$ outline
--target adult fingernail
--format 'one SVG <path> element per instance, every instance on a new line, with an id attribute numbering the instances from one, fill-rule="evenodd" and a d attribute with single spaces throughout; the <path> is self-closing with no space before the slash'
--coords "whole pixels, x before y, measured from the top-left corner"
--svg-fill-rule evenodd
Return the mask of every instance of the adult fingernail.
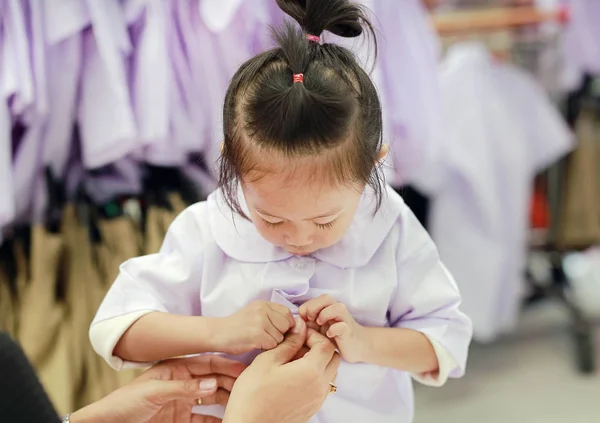
<path id="1" fill-rule="evenodd" d="M 216 379 L 206 379 L 201 381 L 199 387 L 201 391 L 210 391 L 214 389 L 217 385 L 217 383 Z"/>
<path id="2" fill-rule="evenodd" d="M 304 328 L 305 323 L 303 319 L 299 317 L 296 317 L 295 320 L 295 324 L 292 330 L 293 333 L 297 334 L 301 333 Z"/>

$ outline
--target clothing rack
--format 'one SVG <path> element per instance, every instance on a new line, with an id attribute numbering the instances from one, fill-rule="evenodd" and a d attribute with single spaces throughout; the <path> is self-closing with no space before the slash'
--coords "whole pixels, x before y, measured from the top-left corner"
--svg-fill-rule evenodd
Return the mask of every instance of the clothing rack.
<path id="1" fill-rule="evenodd" d="M 583 374 L 591 374 L 595 369 L 592 324 L 578 304 L 574 300 L 570 291 L 572 286 L 563 267 L 563 260 L 567 251 L 556 242 L 557 223 L 560 219 L 560 209 L 562 182 L 565 177 L 565 159 L 545 171 L 539 178 L 545 181 L 546 195 L 551 215 L 550 227 L 541 237 L 530 243 L 530 252 L 542 251 L 547 257 L 550 264 L 551 276 L 549 281 L 537 280 L 527 271 L 527 281 L 530 286 L 530 294 L 523 303 L 523 309 L 530 309 L 541 302 L 555 301 L 561 304 L 569 315 L 570 321 L 569 331 L 573 341 L 576 367 Z M 432 14 L 432 22 L 441 37 L 450 41 L 474 35 L 479 36 L 494 33 L 517 33 L 522 28 L 529 26 L 552 22 L 565 25 L 569 20 L 569 10 L 563 7 L 552 10 L 541 10 L 534 6 L 518 6 L 516 7 L 500 7 L 469 9 L 436 13 Z M 572 124 L 576 117 L 576 110 L 570 110 L 568 119 Z M 573 103 L 571 98 L 568 103 Z"/>
<path id="2" fill-rule="evenodd" d="M 531 25 L 536 25 L 548 22 L 566 23 L 569 19 L 569 10 L 565 7 L 558 8 L 554 10 L 545 11 L 533 6 L 520 6 L 518 7 L 508 7 L 484 9 L 464 10 L 434 14 L 432 17 L 433 24 L 438 32 L 441 36 L 456 35 L 466 33 L 495 31 Z"/>

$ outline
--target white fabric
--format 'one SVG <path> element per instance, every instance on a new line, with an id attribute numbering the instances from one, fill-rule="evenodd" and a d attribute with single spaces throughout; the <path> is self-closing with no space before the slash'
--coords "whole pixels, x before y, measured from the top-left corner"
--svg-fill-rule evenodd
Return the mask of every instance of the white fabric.
<path id="1" fill-rule="evenodd" d="M 120 371 L 126 368 L 141 368 L 150 366 L 153 363 L 141 363 L 125 362 L 117 356 L 113 355 L 114 349 L 122 336 L 133 323 L 145 315 L 155 310 L 143 310 L 134 312 L 103 321 L 101 325 L 94 326 L 90 333 L 90 337 L 92 345 L 96 345 L 100 347 L 95 351 L 102 357 L 108 358 L 107 362 L 113 368 Z"/>
<path id="2" fill-rule="evenodd" d="M 564 30 L 563 41 L 564 66 L 562 78 L 563 87 L 569 91 L 578 88 L 582 81 L 585 73 L 600 75 L 600 31 L 598 23 L 600 16 L 600 2 L 593 0 L 559 0 L 568 7 L 570 19 Z"/>
<path id="3" fill-rule="evenodd" d="M 443 260 L 456 278 L 462 293 L 465 313 L 473 319 L 475 338 L 481 341 L 490 341 L 503 331 L 513 329 L 520 304 L 526 247 L 530 198 L 533 179 L 536 172 L 550 164 L 569 151 L 573 145 L 573 137 L 557 110 L 531 76 L 512 66 L 496 64 L 484 46 L 474 43 L 465 43 L 451 48 L 444 63 L 441 76 L 446 124 L 447 143 L 443 153 L 442 173 L 445 184 L 434 199 L 431 215 L 431 230 Z"/>
<path id="4" fill-rule="evenodd" d="M 368 71 L 374 84 L 378 91 L 383 109 L 384 141 L 390 148 L 390 153 L 386 160 L 385 172 L 386 180 L 394 187 L 410 184 L 417 186 L 424 192 L 434 192 L 439 184 L 436 173 L 438 156 L 444 138 L 441 129 L 440 91 L 438 81 L 438 67 L 440 51 L 439 40 L 421 0 L 405 0 L 398 2 L 379 0 L 359 0 L 370 11 L 369 16 L 375 27 L 378 45 L 378 57 L 374 64 L 374 47 L 367 38 L 347 39 L 326 35 L 325 40 L 345 46 L 355 53 L 363 68 Z"/>
<path id="5" fill-rule="evenodd" d="M 201 15 L 203 20 L 211 31 L 218 32 L 225 30 L 230 24 L 238 10 L 241 7 L 243 0 L 203 0 L 200 7 Z"/>
<path id="6" fill-rule="evenodd" d="M 116 0 L 105 0 L 101 2 L 86 0 L 92 26 L 92 32 L 86 31 L 83 35 L 84 62 L 82 70 L 78 113 L 82 142 L 82 153 L 84 165 L 89 168 L 96 168 L 118 160 L 138 148 L 137 131 L 133 108 L 130 99 L 125 58 L 132 52 L 124 14 Z"/>
<path id="7" fill-rule="evenodd" d="M 433 387 L 442 387 L 447 381 L 450 374 L 457 364 L 453 357 L 435 340 L 428 336 L 428 338 L 434 349 L 438 362 L 439 368 L 435 375 L 429 373 L 421 374 L 412 374 L 412 377 L 417 381 L 422 384 Z"/>
<path id="8" fill-rule="evenodd" d="M 432 341 L 440 362 L 439 376 L 435 381 L 427 374 L 418 378 L 429 384 L 442 384 L 447 377 L 460 377 L 464 372 L 472 324 L 459 310 L 460 298 L 454 280 L 440 261 L 431 239 L 399 196 L 389 188 L 381 209 L 373 218 L 373 194 L 369 188 L 363 196 L 353 224 L 341 241 L 308 257 L 296 257 L 264 240 L 252 223 L 232 214 L 219 191 L 212 194 L 207 201 L 192 206 L 179 215 L 171 226 L 159 253 L 130 260 L 123 264 L 119 275 L 102 304 L 90 330 L 92 345 L 111 365 L 122 365 L 111 355 L 117 340 L 140 314 L 152 310 L 184 315 L 223 317 L 233 314 L 254 300 L 272 301 L 286 306 L 296 314 L 299 304 L 326 293 L 345 304 L 358 322 L 367 326 L 404 328 L 421 332 Z M 410 422 L 414 409 L 410 374 L 364 363 L 351 364 L 343 362 L 336 381 L 339 390 L 312 422 L 370 421 L 374 423 Z M 256 356 L 255 352 L 236 358 L 249 362 Z M 129 315 L 124 321 L 116 319 Z"/>
<path id="9" fill-rule="evenodd" d="M 2 243 L 1 230 L 3 226 L 12 222 L 15 215 L 15 211 L 14 190 L 12 176 L 10 118 L 8 109 L 5 98 L 0 97 L 0 190 L 1 194 L 0 205 L 0 244 Z"/>

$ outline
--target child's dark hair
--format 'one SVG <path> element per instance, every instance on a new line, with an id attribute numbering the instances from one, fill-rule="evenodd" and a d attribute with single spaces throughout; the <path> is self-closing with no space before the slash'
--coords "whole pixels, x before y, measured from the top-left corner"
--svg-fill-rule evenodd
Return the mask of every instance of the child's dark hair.
<path id="1" fill-rule="evenodd" d="M 309 41 L 307 35 L 320 36 L 326 30 L 343 37 L 356 37 L 368 30 L 377 48 L 374 29 L 361 7 L 346 0 L 276 0 L 279 7 L 298 22 L 300 28 L 288 21 L 274 32 L 278 47 L 256 56 L 243 64 L 233 77 L 225 98 L 224 109 L 224 142 L 220 162 L 219 185 L 232 209 L 245 217 L 238 200 L 238 181 L 256 168 L 261 154 L 300 158 L 312 155 L 325 158 L 327 171 L 335 183 L 366 182 L 374 189 L 377 200 L 376 210 L 380 206 L 384 190 L 383 179 L 376 164 L 382 145 L 382 113 L 377 91 L 369 77 L 349 50 L 338 45 Z M 304 82 L 293 82 L 294 74 L 304 74 Z"/>

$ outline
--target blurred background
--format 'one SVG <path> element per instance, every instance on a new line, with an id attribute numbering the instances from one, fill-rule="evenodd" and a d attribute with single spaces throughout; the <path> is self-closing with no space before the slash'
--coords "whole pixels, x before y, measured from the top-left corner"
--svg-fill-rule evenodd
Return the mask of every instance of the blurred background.
<path id="1" fill-rule="evenodd" d="M 379 53 L 376 60 L 367 42 L 326 39 L 351 46 L 371 72 L 383 100 L 385 137 L 391 149 L 385 169 L 388 182 L 398 190 L 432 236 L 464 295 L 464 311 L 474 320 L 475 336 L 466 377 L 438 389 L 416 387 L 416 423 L 453 422 L 591 423 L 600 421 L 600 377 L 595 370 L 600 354 L 600 177 L 600 0 L 360 0 L 372 12 L 378 33 Z M 215 188 L 215 165 L 221 139 L 221 103 L 230 78 L 244 60 L 272 45 L 268 26 L 284 19 L 273 0 L 0 0 L 0 327 L 20 342 L 61 414 L 96 400 L 132 378 L 134 372 L 114 373 L 90 348 L 87 331 L 96 309 L 126 258 L 158 250 L 169 223 L 186 205 L 201 200 Z"/>

